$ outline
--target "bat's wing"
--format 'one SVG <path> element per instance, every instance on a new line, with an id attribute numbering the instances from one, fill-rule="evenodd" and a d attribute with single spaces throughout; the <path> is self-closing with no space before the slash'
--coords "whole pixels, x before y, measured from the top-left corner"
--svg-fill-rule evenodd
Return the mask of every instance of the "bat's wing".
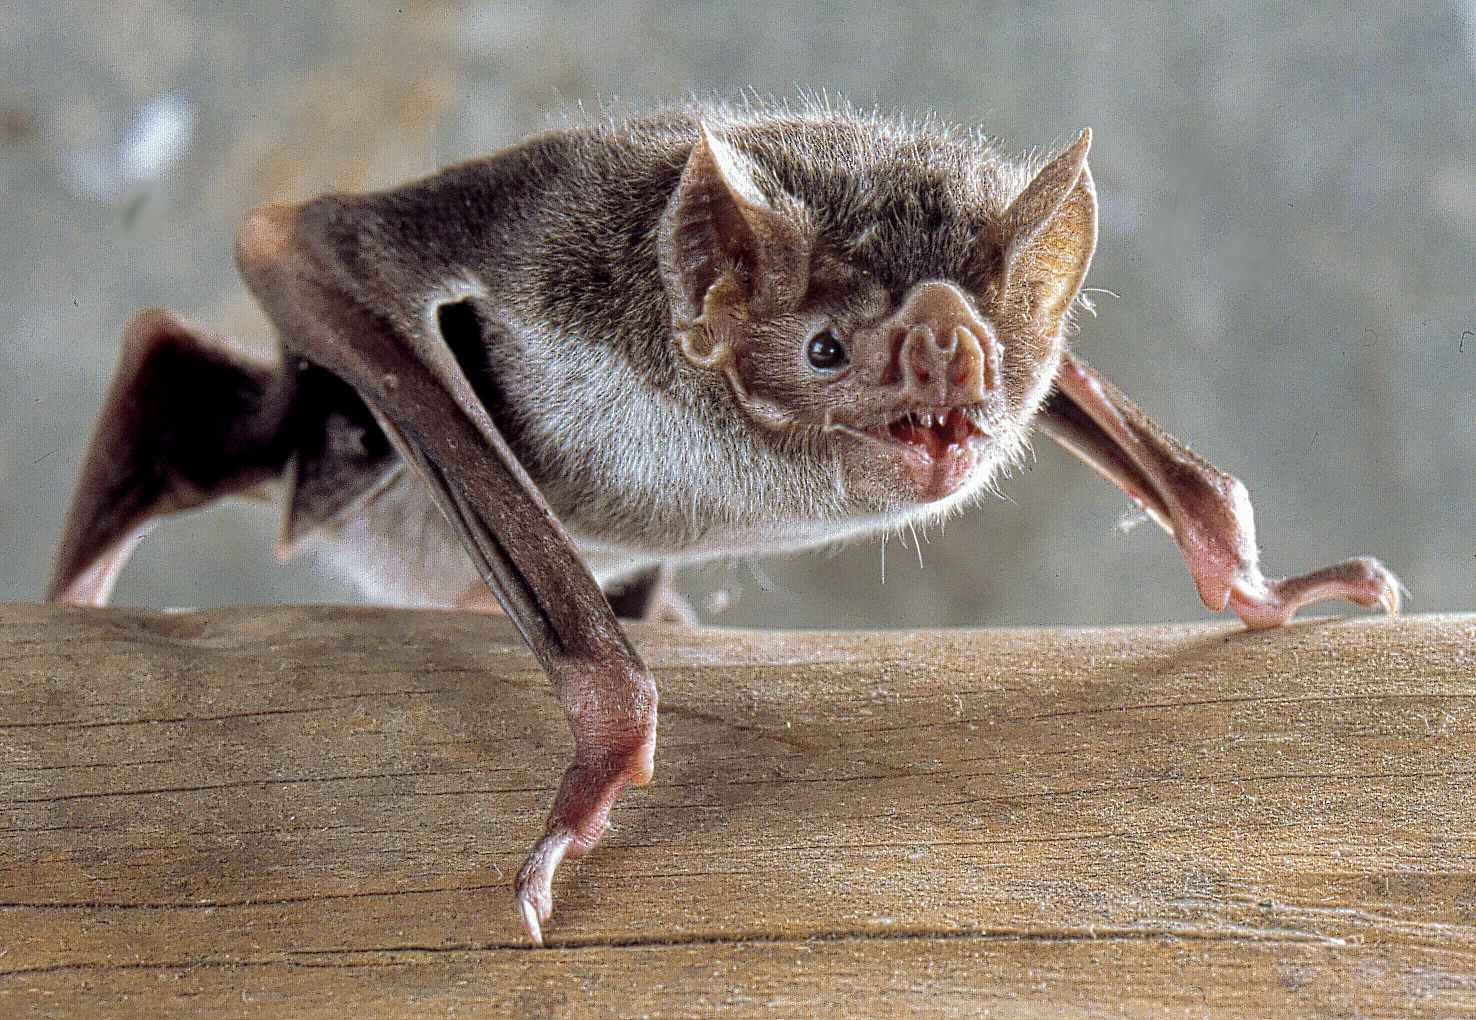
<path id="1" fill-rule="evenodd" d="M 105 605 L 124 561 L 158 516 L 198 506 L 229 494 L 247 495 L 282 481 L 289 487 L 282 540 L 290 544 L 335 519 L 398 469 L 398 460 L 354 391 L 327 373 L 307 366 L 284 365 L 247 353 L 220 336 L 159 308 L 141 312 L 125 331 L 118 364 L 103 403 L 64 525 L 46 598 L 81 605 Z"/>
<path id="2" fill-rule="evenodd" d="M 481 353 L 484 335 L 461 336 L 481 323 L 465 302 L 422 297 L 391 281 L 393 259 L 362 259 L 359 252 L 374 224 L 415 225 L 421 210 L 383 209 L 370 198 L 353 205 L 331 197 L 303 205 L 279 203 L 262 207 L 249 217 L 238 238 L 238 259 L 243 275 L 276 324 L 288 353 L 325 370 L 355 388 L 400 456 L 421 476 L 483 577 L 549 675 L 575 737 L 575 760 L 561 783 L 545 832 L 516 881 L 517 898 L 531 937 L 541 942 L 540 924 L 551 912 L 551 878 L 562 858 L 587 852 L 601 836 L 610 807 L 628 781 L 645 782 L 653 769 L 656 711 L 655 683 L 628 640 L 575 546 L 496 427 L 485 404 L 456 356 Z M 431 280 L 454 275 L 454 267 L 430 265 L 434 252 L 418 254 L 414 269 Z"/>
<path id="3" fill-rule="evenodd" d="M 1329 598 L 1345 598 L 1367 608 L 1381 606 L 1390 613 L 1398 612 L 1403 588 L 1396 576 L 1372 557 L 1356 557 L 1295 578 L 1266 579 L 1259 570 L 1252 509 L 1246 489 L 1239 480 L 1208 463 L 1145 416 L 1130 400 L 1082 361 L 1067 353 L 1056 376 L 1056 389 L 1036 419 L 1041 429 L 1126 491 L 1153 520 L 1176 539 L 1203 602 L 1214 611 L 1230 606 L 1251 630 L 1283 625 L 1300 607 Z"/>

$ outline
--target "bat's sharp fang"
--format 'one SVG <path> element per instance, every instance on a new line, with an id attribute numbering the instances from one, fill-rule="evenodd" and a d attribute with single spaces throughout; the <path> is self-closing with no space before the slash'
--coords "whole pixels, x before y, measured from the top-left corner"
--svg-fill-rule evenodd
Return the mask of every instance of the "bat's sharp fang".
<path id="1" fill-rule="evenodd" d="M 988 438 L 990 433 L 975 422 L 970 415 L 957 408 L 934 408 L 907 412 L 883 426 L 869 430 L 869 434 L 876 438 L 901 444 L 924 452 L 934 460 L 966 446 L 971 440 Z"/>

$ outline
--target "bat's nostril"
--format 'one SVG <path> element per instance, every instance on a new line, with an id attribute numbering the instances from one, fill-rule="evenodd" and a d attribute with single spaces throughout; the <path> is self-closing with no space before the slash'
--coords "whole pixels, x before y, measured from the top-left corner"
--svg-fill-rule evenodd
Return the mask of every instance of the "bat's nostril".
<path id="1" fill-rule="evenodd" d="M 967 352 L 962 352 L 953 363 L 953 369 L 950 379 L 953 385 L 957 387 L 965 387 L 979 371 L 979 365 L 977 359 Z"/>
<path id="2" fill-rule="evenodd" d="M 918 351 L 914 351 L 910 357 L 913 381 L 919 384 L 925 384 L 931 380 L 931 374 L 927 361 Z"/>

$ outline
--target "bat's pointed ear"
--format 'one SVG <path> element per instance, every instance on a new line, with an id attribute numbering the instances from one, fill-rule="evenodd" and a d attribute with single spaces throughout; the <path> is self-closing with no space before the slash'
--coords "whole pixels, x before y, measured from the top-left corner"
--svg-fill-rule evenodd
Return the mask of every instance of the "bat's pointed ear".
<path id="1" fill-rule="evenodd" d="M 749 320 L 769 314 L 800 299 L 808 279 L 808 244 L 795 209 L 781 208 L 757 185 L 755 168 L 745 156 L 704 125 L 658 227 L 658 249 L 663 280 L 672 307 L 674 327 L 689 357 L 709 365 L 723 357 L 721 319 Z"/>
<path id="2" fill-rule="evenodd" d="M 1091 143 L 1090 129 L 1084 129 L 1076 140 L 1041 169 L 1005 212 L 1000 230 L 1005 250 L 1004 302 L 1010 312 L 1027 316 L 1054 336 L 1064 321 L 1068 308 L 1077 295 L 1088 270 L 1097 239 L 1097 205 L 1093 181 L 1085 160 Z"/>

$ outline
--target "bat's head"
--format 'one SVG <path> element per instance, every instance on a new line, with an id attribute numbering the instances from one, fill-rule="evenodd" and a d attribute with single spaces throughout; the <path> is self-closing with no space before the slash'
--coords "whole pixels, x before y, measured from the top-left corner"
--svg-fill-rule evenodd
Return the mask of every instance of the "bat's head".
<path id="1" fill-rule="evenodd" d="M 1062 352 L 1069 310 L 1086 274 L 1096 240 L 1096 199 L 1086 163 L 1088 132 L 1035 173 L 1001 157 L 979 139 L 845 122 L 768 123 L 759 126 L 703 127 L 661 221 L 657 248 L 676 335 L 686 362 L 721 379 L 752 423 L 795 451 L 827 450 L 840 467 L 837 480 L 857 509 L 898 510 L 932 504 L 951 506 L 986 486 L 999 467 L 1022 455 L 1032 417 L 1048 392 Z"/>

